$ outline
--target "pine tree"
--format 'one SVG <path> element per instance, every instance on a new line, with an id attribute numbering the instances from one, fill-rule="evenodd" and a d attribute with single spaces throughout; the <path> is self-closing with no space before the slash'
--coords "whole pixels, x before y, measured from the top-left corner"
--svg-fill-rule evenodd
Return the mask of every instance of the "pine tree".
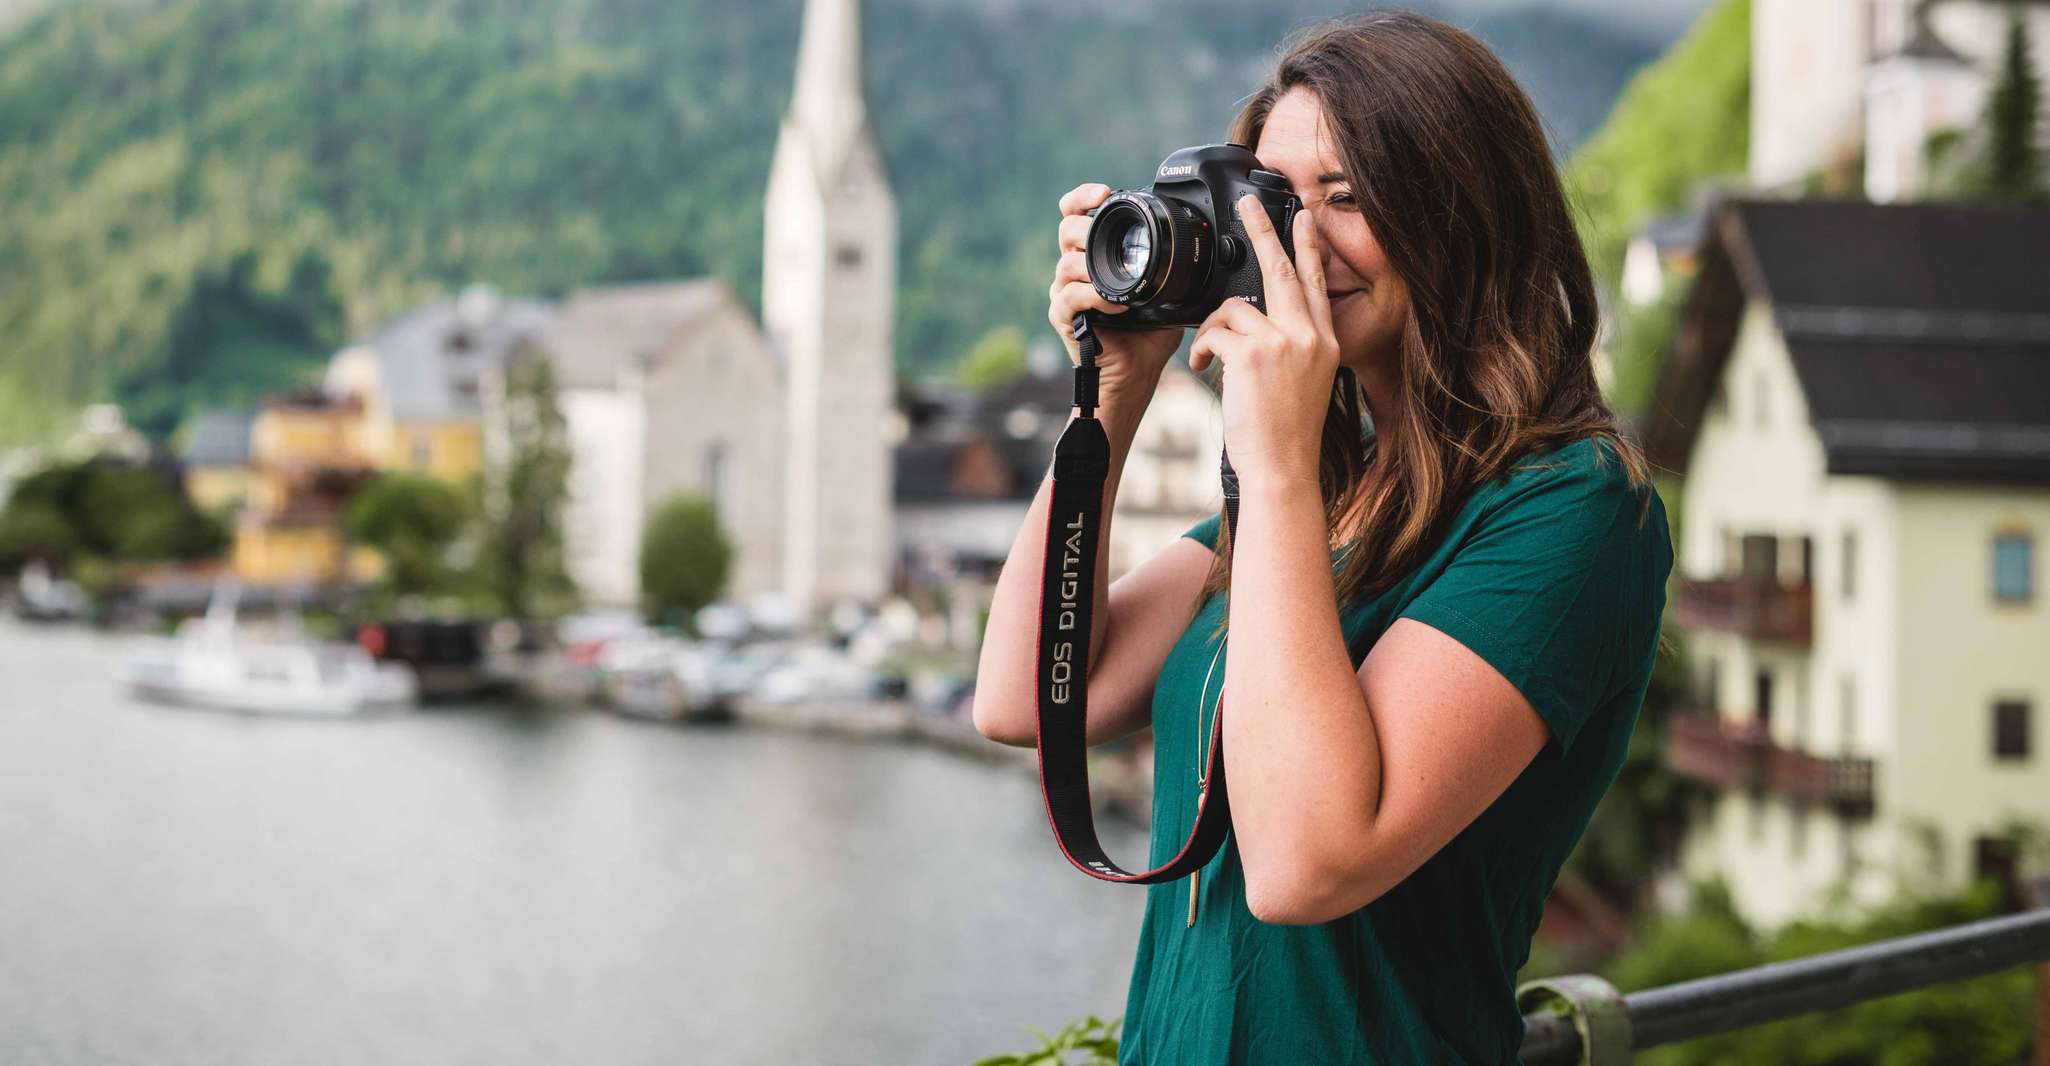
<path id="1" fill-rule="evenodd" d="M 548 359 L 534 355 L 518 355 L 504 369 L 502 420 L 505 446 L 486 469 L 485 528 L 479 566 L 487 596 L 502 615 L 522 622 L 566 608 L 576 591 L 565 569 L 562 526 L 571 458 L 566 422 L 557 403 L 554 370 Z"/>
<path id="2" fill-rule="evenodd" d="M 1986 117 L 1990 148 L 1986 166 L 1983 192 L 1990 197 L 2007 199 L 2033 198 L 2042 194 L 2043 184 L 2036 138 L 2041 102 L 2041 89 L 2031 61 L 2029 35 L 2019 5 L 2013 5 L 2001 69 L 1987 104 Z"/>

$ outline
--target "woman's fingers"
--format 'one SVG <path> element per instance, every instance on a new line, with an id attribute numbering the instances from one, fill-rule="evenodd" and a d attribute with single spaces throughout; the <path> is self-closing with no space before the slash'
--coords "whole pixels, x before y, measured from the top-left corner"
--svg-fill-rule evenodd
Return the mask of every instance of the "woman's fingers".
<path id="1" fill-rule="evenodd" d="M 1269 325 L 1267 317 L 1243 298 L 1234 296 L 1226 299 L 1198 325 L 1198 334 L 1220 327 L 1244 334 L 1251 334 Z"/>
<path id="2" fill-rule="evenodd" d="M 1101 204 L 1109 195 L 1111 191 L 1108 186 L 1101 183 L 1086 183 L 1077 186 L 1061 197 L 1059 202 L 1060 210 L 1063 215 L 1083 215 L 1089 210 Z"/>
<path id="3" fill-rule="evenodd" d="M 1245 335 L 1220 327 L 1206 330 L 1198 335 L 1192 343 L 1189 358 L 1191 369 L 1199 372 L 1206 369 L 1214 360 L 1227 366 L 1246 352 L 1251 341 Z"/>
<path id="4" fill-rule="evenodd" d="M 1330 304 L 1321 253 L 1321 237 L 1310 211 L 1302 210 L 1296 213 L 1294 228 L 1295 261 L 1301 280 L 1301 289 L 1309 316 L 1320 335 L 1331 336 L 1333 332 Z"/>
<path id="5" fill-rule="evenodd" d="M 1307 316 L 1308 310 L 1296 268 L 1281 243 L 1264 206 L 1256 197 L 1248 194 L 1239 199 L 1236 206 L 1260 265 L 1267 306 L 1269 314 L 1281 320 Z"/>
<path id="6" fill-rule="evenodd" d="M 1059 247 L 1064 252 L 1083 252 L 1086 247 L 1086 237 L 1095 220 L 1093 216 L 1082 214 L 1072 214 L 1063 216 L 1059 226 Z"/>
<path id="7" fill-rule="evenodd" d="M 1104 299 L 1088 281 L 1057 281 L 1050 292 L 1050 307 L 1049 318 L 1059 330 L 1065 333 L 1069 329 L 1074 315 L 1086 309 L 1114 315 L 1123 313 L 1129 308 Z"/>

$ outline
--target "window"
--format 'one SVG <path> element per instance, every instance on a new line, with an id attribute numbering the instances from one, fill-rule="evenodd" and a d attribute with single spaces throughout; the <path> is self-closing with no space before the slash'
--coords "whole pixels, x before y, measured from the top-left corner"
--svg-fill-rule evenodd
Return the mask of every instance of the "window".
<path id="1" fill-rule="evenodd" d="M 1854 598 L 1856 590 L 1857 558 L 1857 539 L 1854 531 L 1845 531 L 1842 535 L 1841 560 L 1841 577 L 1842 599 L 1848 603 Z"/>
<path id="2" fill-rule="evenodd" d="M 732 502 L 728 499 L 730 464 L 726 445 L 722 443 L 713 443 L 706 448 L 704 454 L 703 477 L 704 491 L 715 512 L 723 517 L 727 514 Z"/>
<path id="3" fill-rule="evenodd" d="M 837 266 L 850 269 L 860 265 L 863 255 L 861 247 L 853 244 L 843 244 L 836 247 L 834 254 L 834 260 Z"/>
<path id="4" fill-rule="evenodd" d="M 412 465 L 417 469 L 426 469 L 430 464 L 432 453 L 432 440 L 429 434 L 416 434 L 411 441 Z"/>
<path id="5" fill-rule="evenodd" d="M 2024 701 L 2000 701 L 1993 705 L 1993 757 L 2001 761 L 2019 761 L 2029 759 L 2030 705 Z"/>
<path id="6" fill-rule="evenodd" d="M 2033 593 L 2033 546 L 2031 537 L 2025 533 L 2004 533 L 1994 536 L 1993 545 L 1994 599 L 1999 602 L 2018 603 L 2030 601 Z"/>
<path id="7" fill-rule="evenodd" d="M 1759 729 L 1769 734 L 1773 711 L 1773 678 L 1770 671 L 1761 669 L 1756 672 L 1754 680 L 1754 717 Z"/>

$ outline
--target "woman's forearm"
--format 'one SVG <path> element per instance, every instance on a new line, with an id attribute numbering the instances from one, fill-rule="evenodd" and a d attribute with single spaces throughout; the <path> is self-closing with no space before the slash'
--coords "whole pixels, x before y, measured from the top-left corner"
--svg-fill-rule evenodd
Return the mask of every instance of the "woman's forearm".
<path id="1" fill-rule="evenodd" d="M 1336 607 L 1330 548 L 1318 487 L 1314 482 L 1282 483 L 1246 478 L 1233 550 L 1222 724 L 1233 826 L 1245 871 L 1249 907 L 1262 919 L 1299 911 L 1332 877 L 1318 868 L 1317 857 L 1344 851 L 1331 835 L 1367 825 L 1375 814 L 1380 794 L 1381 758 L 1374 725 L 1345 645 Z"/>
<path id="2" fill-rule="evenodd" d="M 975 724 L 985 736 L 1015 744 L 1031 744 L 1037 733 L 1036 677 L 1041 598 L 1052 484 L 1050 471 L 1042 480 L 999 575 L 991 603 L 977 669 L 973 704 Z M 1151 389 L 1126 393 L 1104 393 L 1094 416 L 1102 422 L 1110 444 L 1111 458 L 1104 485 L 1104 502 L 1098 528 L 1093 607 L 1088 661 L 1092 667 L 1099 661 L 1111 627 L 1108 590 L 1109 532 L 1117 487 L 1139 423 L 1151 395 Z M 1090 719 L 1097 719 L 1099 708 L 1090 708 Z"/>

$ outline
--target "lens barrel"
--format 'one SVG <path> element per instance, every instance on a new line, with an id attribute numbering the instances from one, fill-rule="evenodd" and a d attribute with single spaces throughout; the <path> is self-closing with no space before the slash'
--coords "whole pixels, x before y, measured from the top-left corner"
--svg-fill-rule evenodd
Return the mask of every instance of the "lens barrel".
<path id="1" fill-rule="evenodd" d="M 1206 278 L 1210 265 L 1209 234 L 1198 213 L 1186 203 L 1139 190 L 1114 192 L 1097 210 L 1087 240 L 1086 261 L 1092 284 L 1105 299 L 1120 304 L 1178 303 Z"/>

